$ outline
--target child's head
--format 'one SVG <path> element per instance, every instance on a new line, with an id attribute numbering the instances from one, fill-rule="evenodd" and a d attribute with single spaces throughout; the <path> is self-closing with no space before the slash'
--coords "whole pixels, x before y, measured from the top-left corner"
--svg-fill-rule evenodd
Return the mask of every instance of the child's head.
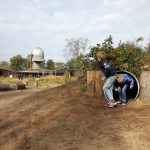
<path id="1" fill-rule="evenodd" d="M 124 79 L 123 78 L 123 74 L 118 74 L 117 77 L 117 82 L 119 83 L 123 83 Z"/>
<path id="2" fill-rule="evenodd" d="M 97 57 L 98 61 L 99 61 L 104 58 L 106 58 L 106 52 L 104 51 L 100 51 L 97 53 Z"/>

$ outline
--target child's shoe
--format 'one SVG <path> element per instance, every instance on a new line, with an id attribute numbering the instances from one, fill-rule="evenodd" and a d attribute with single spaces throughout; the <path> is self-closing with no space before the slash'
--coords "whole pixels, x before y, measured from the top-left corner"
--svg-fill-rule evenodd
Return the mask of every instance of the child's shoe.
<path id="1" fill-rule="evenodd" d="M 112 102 L 114 106 L 118 104 L 117 103 L 114 99 Z"/>
<path id="2" fill-rule="evenodd" d="M 109 108 L 113 108 L 114 106 L 114 102 L 112 101 L 107 101 L 107 102 L 104 106 Z"/>
<path id="3" fill-rule="evenodd" d="M 122 102 L 121 105 L 126 105 L 126 103 L 124 102 Z"/>
<path id="4" fill-rule="evenodd" d="M 122 102 L 121 101 L 117 101 L 117 104 L 121 104 Z"/>

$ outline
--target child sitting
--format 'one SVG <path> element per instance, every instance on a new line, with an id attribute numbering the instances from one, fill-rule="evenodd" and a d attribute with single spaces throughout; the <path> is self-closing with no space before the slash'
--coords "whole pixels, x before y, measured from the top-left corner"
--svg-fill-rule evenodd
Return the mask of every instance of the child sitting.
<path id="1" fill-rule="evenodd" d="M 118 91 L 119 95 L 119 101 L 117 103 L 119 104 L 126 105 L 127 101 L 127 97 L 126 92 L 128 85 L 131 90 L 134 86 L 134 79 L 130 76 L 126 74 L 118 74 L 117 77 L 117 87 L 114 87 L 114 90 L 117 91 Z"/>

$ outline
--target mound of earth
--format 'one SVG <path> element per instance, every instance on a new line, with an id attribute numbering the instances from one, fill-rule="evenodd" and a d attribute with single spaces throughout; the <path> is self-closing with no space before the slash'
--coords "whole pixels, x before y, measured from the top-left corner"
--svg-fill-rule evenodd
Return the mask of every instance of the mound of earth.
<path id="1" fill-rule="evenodd" d="M 3 92 L 0 92 L 0 150 L 121 150 L 150 150 L 150 115 L 149 111 L 150 107 L 150 103 L 140 102 L 141 101 L 131 102 L 125 106 L 119 106 L 112 109 L 106 108 L 103 106 L 105 102 L 105 97 L 95 97 L 84 95 L 77 90 L 80 85 L 80 82 L 76 82 L 44 91 L 31 91 L 27 90 Z"/>

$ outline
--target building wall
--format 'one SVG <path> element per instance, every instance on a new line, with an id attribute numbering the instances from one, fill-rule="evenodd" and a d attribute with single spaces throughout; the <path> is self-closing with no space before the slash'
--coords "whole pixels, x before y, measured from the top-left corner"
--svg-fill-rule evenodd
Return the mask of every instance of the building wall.
<path id="1" fill-rule="evenodd" d="M 33 62 L 32 67 L 32 69 L 43 69 L 44 67 L 44 62 Z"/>
<path id="2" fill-rule="evenodd" d="M 0 69 L 0 76 L 9 77 L 12 72 L 13 71 L 2 69 Z"/>

